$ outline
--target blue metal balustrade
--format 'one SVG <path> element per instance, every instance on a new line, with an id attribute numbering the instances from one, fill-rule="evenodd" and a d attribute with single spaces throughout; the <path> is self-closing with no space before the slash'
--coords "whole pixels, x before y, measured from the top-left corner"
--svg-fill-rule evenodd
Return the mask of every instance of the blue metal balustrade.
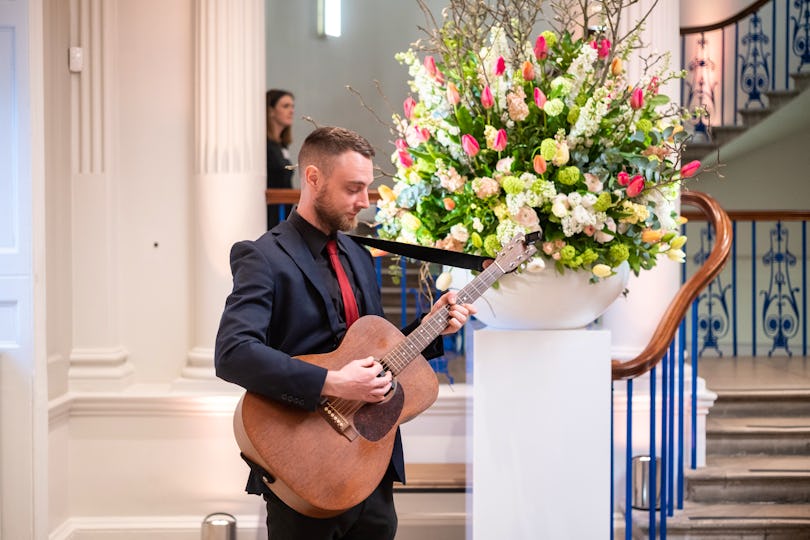
<path id="1" fill-rule="evenodd" d="M 810 72 L 810 0 L 757 0 L 739 14 L 723 21 L 703 27 L 681 28 L 681 52 L 686 75 L 682 87 L 681 104 L 690 110 L 701 110 L 694 118 L 693 125 L 696 141 L 707 141 L 713 138 L 713 127 L 745 124 L 739 111 L 773 108 L 777 104 L 771 102 L 779 92 L 791 91 L 794 87 L 792 79 L 795 75 Z"/>

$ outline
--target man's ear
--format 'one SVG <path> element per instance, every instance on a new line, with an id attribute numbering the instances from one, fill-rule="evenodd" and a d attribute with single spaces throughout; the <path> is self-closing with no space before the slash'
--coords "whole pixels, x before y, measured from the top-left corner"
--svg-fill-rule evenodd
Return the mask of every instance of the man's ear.
<path id="1" fill-rule="evenodd" d="M 313 187 L 317 185 L 321 178 L 321 174 L 319 169 L 314 165 L 308 165 L 304 170 L 304 179 L 307 184 Z"/>

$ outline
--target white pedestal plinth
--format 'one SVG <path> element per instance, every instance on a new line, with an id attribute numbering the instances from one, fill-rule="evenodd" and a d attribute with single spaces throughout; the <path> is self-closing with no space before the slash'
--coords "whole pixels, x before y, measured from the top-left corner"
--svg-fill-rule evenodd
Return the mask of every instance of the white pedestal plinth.
<path id="1" fill-rule="evenodd" d="M 472 530 L 474 540 L 507 539 L 518 540 L 581 538 L 590 540 L 609 537 L 612 522 L 610 503 L 610 407 L 611 400 L 610 333 L 605 331 L 570 330 L 550 331 L 508 331 L 483 328 L 474 333 L 473 457 Z"/>

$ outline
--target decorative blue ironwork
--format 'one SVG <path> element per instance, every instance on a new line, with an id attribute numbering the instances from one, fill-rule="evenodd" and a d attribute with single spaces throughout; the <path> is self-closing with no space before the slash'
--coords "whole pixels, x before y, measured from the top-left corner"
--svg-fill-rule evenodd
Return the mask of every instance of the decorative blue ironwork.
<path id="1" fill-rule="evenodd" d="M 799 328 L 799 310 L 796 294 L 800 289 L 791 287 L 789 267 L 797 265 L 797 258 L 788 248 L 789 230 L 783 227 L 781 222 L 777 222 L 775 228 L 770 231 L 770 249 L 762 258 L 763 263 L 770 268 L 769 289 L 760 291 L 764 297 L 762 312 L 762 324 L 766 335 L 773 340 L 769 356 L 778 348 L 783 348 L 789 356 L 793 356 L 789 346 L 789 340 L 797 335 Z"/>
<path id="2" fill-rule="evenodd" d="M 762 20 L 758 13 L 753 13 L 749 21 L 749 32 L 741 37 L 741 44 L 746 50 L 745 55 L 739 55 L 741 63 L 740 70 L 740 84 L 742 89 L 748 96 L 745 106 L 746 110 L 751 103 L 758 102 L 764 109 L 765 105 L 762 100 L 762 91 L 766 90 L 770 79 L 769 54 L 764 50 L 764 46 L 768 44 L 770 39 L 764 32 L 762 26 Z"/>
<path id="3" fill-rule="evenodd" d="M 706 46 L 709 42 L 702 33 L 697 43 L 698 47 L 693 58 L 687 65 L 687 71 L 691 74 L 683 80 L 688 90 L 686 102 L 688 110 L 696 111 L 694 130 L 696 140 L 708 140 L 708 130 L 710 119 L 715 109 L 715 89 L 719 83 L 714 78 L 715 64 L 706 54 Z"/>
<path id="4" fill-rule="evenodd" d="M 799 14 L 796 16 L 791 15 L 790 19 L 793 23 L 791 43 L 793 53 L 800 57 L 801 61 L 797 71 L 800 71 L 805 64 L 810 64 L 810 0 L 794 0 L 793 7 L 799 10 Z"/>
<path id="5" fill-rule="evenodd" d="M 712 349 L 720 356 L 724 355 L 719 347 L 719 340 L 728 333 L 730 326 L 730 318 L 729 301 L 727 297 L 731 291 L 731 284 L 723 285 L 722 276 L 718 275 L 698 297 L 696 307 L 699 311 L 697 324 L 702 337 L 702 344 L 699 354 L 703 355 L 708 347 Z M 707 225 L 700 230 L 700 248 L 693 257 L 693 261 L 698 267 L 703 265 L 708 257 L 714 241 L 712 228 Z M 699 310 L 702 303 L 703 309 Z"/>

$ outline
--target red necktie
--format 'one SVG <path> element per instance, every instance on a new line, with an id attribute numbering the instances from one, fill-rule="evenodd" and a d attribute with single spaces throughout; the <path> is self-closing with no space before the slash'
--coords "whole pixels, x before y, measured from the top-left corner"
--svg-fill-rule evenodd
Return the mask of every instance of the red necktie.
<path id="1" fill-rule="evenodd" d="M 335 271 L 341 291 L 347 328 L 351 326 L 359 317 L 359 312 L 355 297 L 350 283 L 343 267 L 339 259 L 336 240 L 330 238 L 326 245 L 327 252 L 332 266 Z"/>

